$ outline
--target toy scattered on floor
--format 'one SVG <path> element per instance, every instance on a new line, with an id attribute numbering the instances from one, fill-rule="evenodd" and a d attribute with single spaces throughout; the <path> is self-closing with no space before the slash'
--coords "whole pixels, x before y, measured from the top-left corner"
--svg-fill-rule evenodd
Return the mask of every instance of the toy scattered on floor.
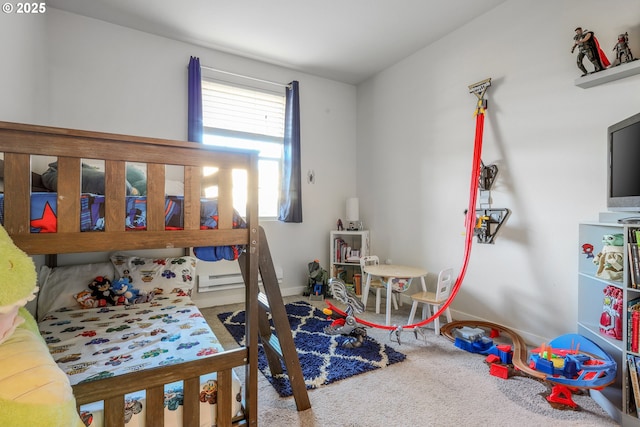
<path id="1" fill-rule="evenodd" d="M 543 344 L 539 348 L 532 350 L 529 359 L 529 366 L 533 369 L 547 375 L 546 380 L 554 384 L 550 395 L 545 398 L 553 407 L 566 406 L 576 410 L 578 406 L 571 397 L 572 390 L 584 388 L 589 389 L 601 389 L 615 381 L 617 370 L 617 364 L 609 355 L 596 344 L 579 334 L 567 334 L 556 338 L 547 344 Z"/>
<path id="2" fill-rule="evenodd" d="M 490 367 L 490 374 L 505 379 L 521 373 L 514 368 L 512 363 L 513 353 L 511 345 L 505 344 L 495 344 L 491 336 L 487 336 L 483 329 L 464 326 L 465 327 L 453 330 L 454 342 L 455 346 L 469 352 L 487 355 L 485 361 Z M 500 334 L 496 332 L 492 335 L 496 336 Z"/>
<path id="3" fill-rule="evenodd" d="M 309 273 L 308 278 L 308 288 L 304 293 L 305 296 L 310 296 L 310 299 L 315 300 L 322 300 L 325 296 L 330 297 L 331 295 L 328 285 L 329 275 L 327 271 L 320 266 L 319 261 L 316 259 L 308 264 L 308 269 Z"/>
<path id="4" fill-rule="evenodd" d="M 489 355 L 491 354 L 497 356 L 502 364 L 512 364 L 512 352 L 509 345 L 496 345 L 490 337 L 487 337 L 485 331 L 479 328 L 475 328 L 463 327 L 454 331 L 455 338 L 454 345 L 457 347 L 473 353 L 477 353 L 485 355 Z"/>
<path id="5" fill-rule="evenodd" d="M 628 44 L 628 32 L 623 33 L 625 34 L 620 34 L 616 43 L 613 49 L 616 53 L 616 57 L 611 66 L 617 66 L 623 63 L 634 61 L 636 58 L 633 57 L 632 53 Z"/>
<path id="6" fill-rule="evenodd" d="M 593 73 L 604 70 L 610 63 L 600 47 L 597 39 L 592 31 L 577 27 L 575 30 L 574 43 L 571 49 L 572 54 L 575 50 L 577 46 L 579 54 L 578 52 L 576 63 L 579 69 L 583 72 L 582 76 L 589 74 L 583 63 L 585 55 L 594 67 Z"/>
<path id="7" fill-rule="evenodd" d="M 444 325 L 441 329 L 443 335 L 454 341 L 457 347 L 474 353 L 489 354 L 486 361 L 491 364 L 491 374 L 505 379 L 514 374 L 524 375 L 547 382 L 551 385 L 551 391 L 545 398 L 554 408 L 565 409 L 578 409 L 578 405 L 571 398 L 573 391 L 587 389 L 602 389 L 616 380 L 617 364 L 609 355 L 596 344 L 580 334 L 569 334 L 563 335 L 531 351 L 530 356 L 523 339 L 513 331 L 500 325 L 488 322 L 455 321 Z M 494 346 L 493 341 L 485 334 L 488 329 L 492 331 L 492 336 L 501 333 L 507 335 L 512 341 L 512 346 Z M 511 363 L 504 363 L 511 357 Z M 508 370 L 511 364 L 515 370 Z M 498 366 L 504 367 L 493 369 Z"/>
<path id="8" fill-rule="evenodd" d="M 341 345 L 346 348 L 356 348 L 361 346 L 367 334 L 363 326 L 359 324 L 354 314 L 364 312 L 364 306 L 360 299 L 354 294 L 348 291 L 344 282 L 338 279 L 331 279 L 329 283 L 333 296 L 339 301 L 346 304 L 345 316 L 330 308 L 325 308 L 323 312 L 334 320 L 330 325 L 324 328 L 325 333 L 331 335 L 343 335 L 348 337 Z"/>

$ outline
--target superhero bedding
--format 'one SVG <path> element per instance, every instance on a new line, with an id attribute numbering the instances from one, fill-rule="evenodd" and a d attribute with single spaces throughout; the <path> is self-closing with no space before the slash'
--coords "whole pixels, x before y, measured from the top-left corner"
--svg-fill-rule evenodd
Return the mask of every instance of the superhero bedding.
<path id="1" fill-rule="evenodd" d="M 52 268 L 42 267 L 39 279 L 41 290 L 38 300 L 39 328 L 55 361 L 73 385 L 147 369 L 208 357 L 223 351 L 222 346 L 189 296 L 194 281 L 196 260 L 192 257 L 164 258 L 144 258 L 115 254 L 110 262 Z M 151 301 L 137 304 L 83 308 L 79 303 L 90 276 L 111 278 L 126 275 L 142 292 L 152 295 Z M 215 425 L 217 390 L 216 373 L 200 376 L 200 425 Z M 181 426 L 182 410 L 183 387 L 181 382 L 164 385 L 165 409 L 164 414 L 165 426 Z M 143 426 L 145 418 L 145 391 L 125 395 L 125 420 L 127 426 Z M 99 427 L 105 425 L 102 402 L 80 406 L 80 415 L 87 426 Z M 233 417 L 241 412 L 241 384 L 234 374 L 232 388 L 234 397 Z"/>
<path id="2" fill-rule="evenodd" d="M 31 194 L 31 214 L 30 221 L 32 233 L 55 233 L 57 228 L 57 194 L 52 192 L 40 192 Z M 81 197 L 80 229 L 84 232 L 99 231 L 104 231 L 104 211 L 105 195 L 82 193 Z M 128 230 L 146 230 L 146 196 L 126 196 L 125 223 Z M 242 246 L 222 246 L 218 247 L 204 247 L 194 248 L 194 252 L 198 258 L 208 261 L 227 260 L 236 260 L 242 250 Z M 170 230 L 178 230 L 182 228 L 183 221 L 182 210 L 184 200 L 183 196 L 166 196 L 165 201 L 165 229 Z M 201 211 L 200 220 L 201 228 L 218 229 L 218 205 L 216 199 L 201 199 Z M 233 221 L 233 228 L 246 228 L 245 220 L 234 210 Z M 0 193 L 0 224 L 4 224 L 4 196 Z"/>

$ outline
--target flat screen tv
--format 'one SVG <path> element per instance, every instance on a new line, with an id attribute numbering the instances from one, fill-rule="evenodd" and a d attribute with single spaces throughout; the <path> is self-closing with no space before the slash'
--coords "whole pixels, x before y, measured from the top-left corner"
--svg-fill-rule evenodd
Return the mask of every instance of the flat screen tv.
<path id="1" fill-rule="evenodd" d="M 608 127 L 608 173 L 607 206 L 610 211 L 621 211 L 640 212 L 640 113 L 635 115 Z"/>

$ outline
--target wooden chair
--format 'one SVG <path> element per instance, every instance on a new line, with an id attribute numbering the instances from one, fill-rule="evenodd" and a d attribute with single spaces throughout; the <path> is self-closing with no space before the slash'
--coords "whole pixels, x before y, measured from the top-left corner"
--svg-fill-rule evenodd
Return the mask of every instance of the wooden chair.
<path id="1" fill-rule="evenodd" d="M 381 300 L 382 291 L 386 291 L 386 286 L 384 282 L 378 278 L 372 278 L 370 284 L 370 290 L 375 290 L 376 296 L 376 313 L 379 314 L 380 312 Z M 379 265 L 379 260 L 378 256 L 372 255 L 360 257 L 360 264 L 362 276 L 363 283 L 366 283 L 367 278 L 368 274 L 364 271 L 364 267 L 368 265 Z M 392 295 L 392 302 L 396 310 L 398 309 L 398 305 L 396 297 L 394 292 Z M 365 305 L 366 310 L 366 303 L 368 295 L 363 295 L 362 300 Z M 387 304 L 389 303 L 387 300 Z"/>
<path id="2" fill-rule="evenodd" d="M 453 271 L 452 267 L 441 271 L 438 277 L 436 292 L 425 291 L 410 295 L 413 302 L 408 321 L 408 324 L 413 324 L 413 320 L 419 303 L 423 303 L 422 318 L 423 320 L 427 318 L 427 315 L 435 314 L 448 299 L 454 282 Z M 439 316 L 434 319 L 434 327 L 436 335 L 440 335 L 440 323 Z M 448 323 L 453 320 L 448 306 L 444 312 Z"/>

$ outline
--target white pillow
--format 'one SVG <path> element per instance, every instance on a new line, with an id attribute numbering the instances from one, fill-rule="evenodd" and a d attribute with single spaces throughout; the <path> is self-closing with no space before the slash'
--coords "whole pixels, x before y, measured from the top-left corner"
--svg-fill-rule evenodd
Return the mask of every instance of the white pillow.
<path id="1" fill-rule="evenodd" d="M 116 253 L 110 256 L 119 278 L 127 277 L 135 288 L 143 292 L 152 292 L 165 294 L 180 293 L 190 295 L 195 283 L 196 265 L 197 261 L 195 257 L 187 256 L 164 258 L 147 258 Z"/>
<path id="2" fill-rule="evenodd" d="M 38 318 L 40 319 L 50 312 L 62 308 L 66 307 L 74 309 L 81 308 L 74 296 L 80 292 L 87 289 L 89 284 L 98 276 L 104 276 L 113 282 L 115 275 L 115 270 L 112 262 L 101 262 L 98 263 L 62 266 L 51 268 L 45 265 L 41 267 L 38 278 L 40 289 L 38 296 L 37 309 Z"/>

